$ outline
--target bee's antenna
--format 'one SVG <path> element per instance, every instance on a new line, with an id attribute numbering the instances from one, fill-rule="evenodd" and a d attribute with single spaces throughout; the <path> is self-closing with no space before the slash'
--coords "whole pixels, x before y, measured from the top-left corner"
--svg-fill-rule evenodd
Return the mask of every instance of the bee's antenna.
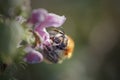
<path id="1" fill-rule="evenodd" d="M 61 30 L 64 34 L 65 32 L 63 27 L 59 27 L 60 31 Z"/>
<path id="2" fill-rule="evenodd" d="M 53 28 L 53 30 L 62 34 L 65 34 L 65 32 L 63 28 L 64 27 L 61 27 L 57 28 Z"/>

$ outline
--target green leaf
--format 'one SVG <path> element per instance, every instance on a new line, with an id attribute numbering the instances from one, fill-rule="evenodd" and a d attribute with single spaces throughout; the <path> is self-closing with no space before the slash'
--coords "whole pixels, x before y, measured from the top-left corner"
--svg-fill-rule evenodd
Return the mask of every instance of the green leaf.
<path id="1" fill-rule="evenodd" d="M 0 38 L 1 36 L 0 41 L 0 53 L 6 54 L 4 53 L 11 53 L 9 54 L 14 53 L 15 53 L 15 50 L 16 52 L 18 42 L 22 39 L 23 34 L 23 30 L 22 27 L 18 22 L 14 21 L 10 20 L 12 21 L 8 20 L 4 23 L 0 23 Z"/>

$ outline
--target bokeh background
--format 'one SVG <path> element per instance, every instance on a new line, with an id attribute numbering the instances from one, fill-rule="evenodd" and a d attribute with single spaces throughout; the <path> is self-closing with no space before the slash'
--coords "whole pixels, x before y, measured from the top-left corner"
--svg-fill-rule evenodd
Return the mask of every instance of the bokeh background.
<path id="1" fill-rule="evenodd" d="M 68 60 L 66 60 L 61 64 L 48 64 L 44 63 L 28 65 L 25 69 L 18 69 L 15 75 L 16 79 L 21 80 L 120 80 L 120 1 L 118 0 L 32 0 L 31 4 L 32 8 L 33 9 L 40 8 L 44 8 L 51 12 L 61 15 L 65 15 L 67 19 L 64 25 L 63 26 L 65 32 L 72 37 L 75 42 L 75 47 L 72 58 Z"/>

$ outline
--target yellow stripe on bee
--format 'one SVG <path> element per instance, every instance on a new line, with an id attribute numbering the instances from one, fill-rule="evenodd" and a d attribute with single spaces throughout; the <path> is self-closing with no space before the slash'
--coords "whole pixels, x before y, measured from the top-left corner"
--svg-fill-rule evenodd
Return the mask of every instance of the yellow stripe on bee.
<path id="1" fill-rule="evenodd" d="M 67 36 L 68 38 L 68 42 L 67 47 L 65 52 L 65 56 L 68 58 L 71 58 L 73 53 L 74 47 L 74 43 L 73 39 L 69 36 Z"/>

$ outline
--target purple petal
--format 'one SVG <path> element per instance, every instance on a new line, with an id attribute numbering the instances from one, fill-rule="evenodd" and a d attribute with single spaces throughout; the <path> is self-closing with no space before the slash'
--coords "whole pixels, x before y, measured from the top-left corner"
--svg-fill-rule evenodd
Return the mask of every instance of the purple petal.
<path id="1" fill-rule="evenodd" d="M 31 16 L 28 20 L 28 22 L 34 24 L 40 24 L 39 27 L 49 27 L 53 26 L 54 27 L 58 27 L 62 25 L 65 21 L 66 20 L 65 16 L 60 16 L 53 13 L 48 13 L 47 10 L 43 9 L 36 9 L 34 10 L 33 11 Z"/>
<path id="2" fill-rule="evenodd" d="M 35 24 L 40 23 L 44 21 L 48 13 L 45 9 L 37 9 L 33 10 L 33 11 L 30 18 L 28 20 L 29 23 Z"/>
<path id="3" fill-rule="evenodd" d="M 43 55 L 39 52 L 31 48 L 28 48 L 25 50 L 27 53 L 24 58 L 23 60 L 28 63 L 32 64 L 37 63 L 39 63 L 43 61 Z"/>
<path id="4" fill-rule="evenodd" d="M 55 27 L 59 27 L 64 23 L 66 19 L 65 16 L 61 16 L 51 13 L 49 13 L 44 23 L 45 27 L 51 27 L 51 26 Z"/>
<path id="5" fill-rule="evenodd" d="M 43 29 L 42 29 L 38 27 L 34 29 L 36 30 L 35 31 L 39 33 L 43 40 L 45 40 L 49 38 L 49 34 L 44 27 Z"/>
<path id="6" fill-rule="evenodd" d="M 42 29 L 38 27 L 34 29 L 36 30 L 35 31 L 39 33 L 41 40 L 41 44 L 48 44 L 49 46 L 50 42 L 50 38 L 49 34 L 44 27 L 43 29 Z"/>

